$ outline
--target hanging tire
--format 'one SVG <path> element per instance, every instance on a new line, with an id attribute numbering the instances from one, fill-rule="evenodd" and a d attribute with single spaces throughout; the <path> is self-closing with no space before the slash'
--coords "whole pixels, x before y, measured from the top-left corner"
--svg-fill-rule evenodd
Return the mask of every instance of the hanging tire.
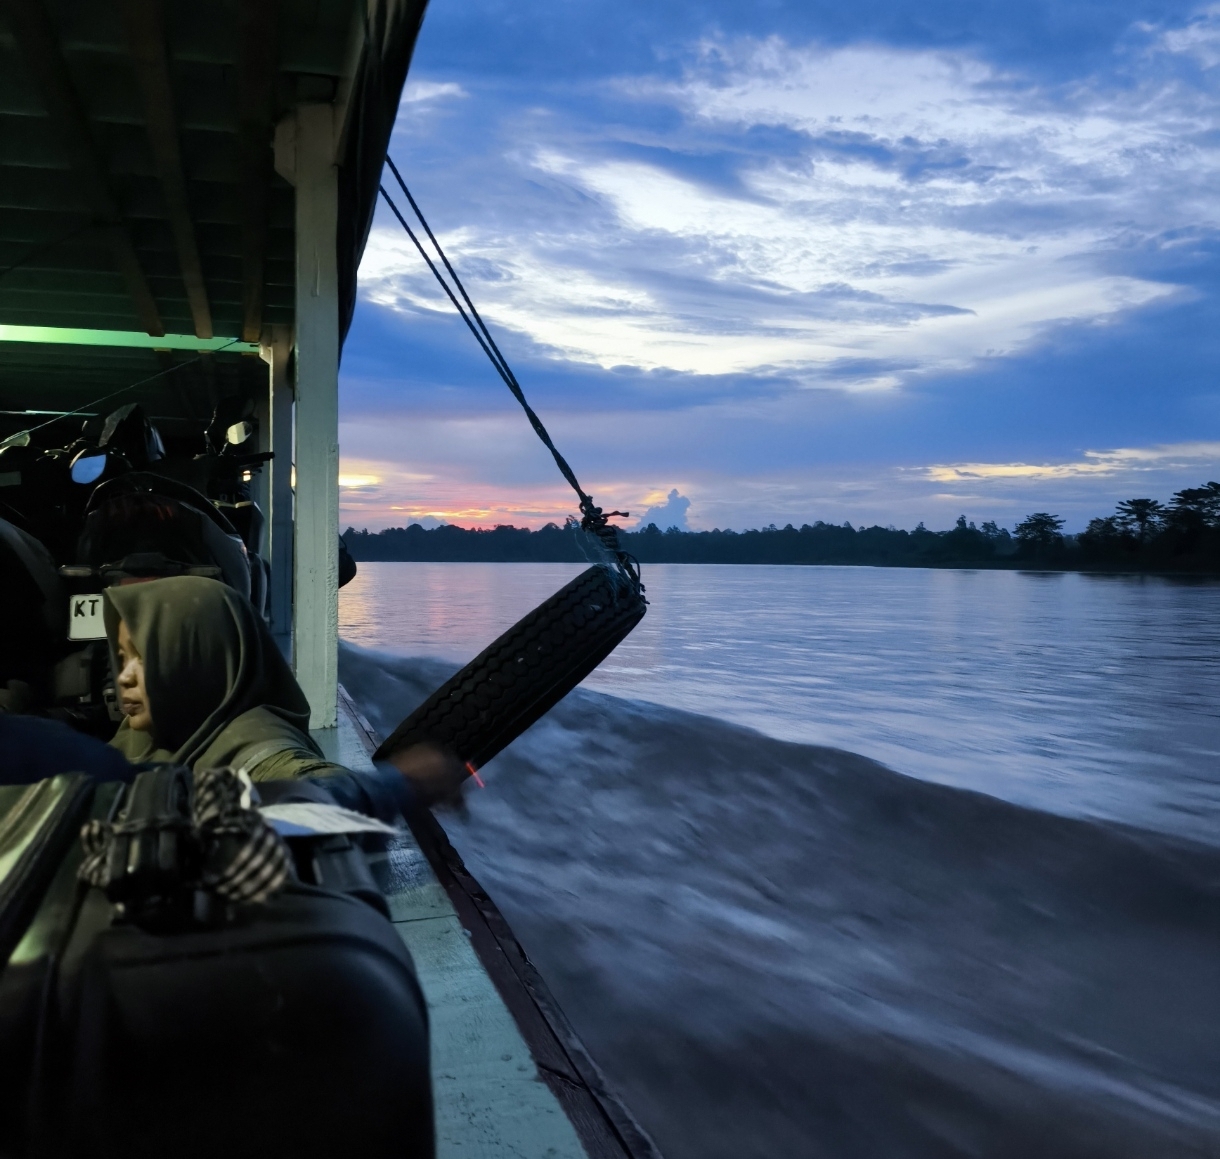
<path id="1" fill-rule="evenodd" d="M 588 569 L 518 622 L 437 691 L 399 725 L 374 755 L 378 760 L 416 743 L 427 742 L 443 745 L 475 769 L 482 767 L 592 672 L 644 616 L 647 604 L 638 586 L 615 569 L 600 564 Z"/>

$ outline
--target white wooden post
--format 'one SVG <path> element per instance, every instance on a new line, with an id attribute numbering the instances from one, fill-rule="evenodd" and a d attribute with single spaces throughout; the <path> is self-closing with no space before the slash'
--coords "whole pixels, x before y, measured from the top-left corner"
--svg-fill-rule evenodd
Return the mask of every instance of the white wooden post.
<path id="1" fill-rule="evenodd" d="M 265 327 L 259 354 L 269 365 L 269 397 L 266 448 L 274 452 L 274 458 L 265 468 L 264 513 L 266 521 L 266 557 L 271 567 L 269 599 L 270 629 L 283 654 L 290 660 L 292 655 L 292 622 L 294 550 L 293 540 L 294 522 L 292 481 L 293 457 L 293 390 L 289 370 L 292 347 L 292 329 L 285 324 Z"/>
<path id="2" fill-rule="evenodd" d="M 330 105 L 303 105 L 296 108 L 293 157 L 296 197 L 296 268 L 295 313 L 296 355 L 294 661 L 295 673 L 311 705 L 311 728 L 332 728 L 337 724 L 338 636 L 338 391 L 339 335 L 336 250 L 337 172 L 334 156 L 334 112 Z"/>

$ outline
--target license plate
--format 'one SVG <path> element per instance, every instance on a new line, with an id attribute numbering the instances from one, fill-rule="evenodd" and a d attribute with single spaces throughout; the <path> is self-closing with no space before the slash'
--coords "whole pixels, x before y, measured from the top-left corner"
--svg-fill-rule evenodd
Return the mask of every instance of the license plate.
<path id="1" fill-rule="evenodd" d="M 69 625 L 68 636 L 70 640 L 77 641 L 95 640 L 105 638 L 106 634 L 103 615 L 103 596 L 99 593 L 71 596 L 69 600 Z"/>

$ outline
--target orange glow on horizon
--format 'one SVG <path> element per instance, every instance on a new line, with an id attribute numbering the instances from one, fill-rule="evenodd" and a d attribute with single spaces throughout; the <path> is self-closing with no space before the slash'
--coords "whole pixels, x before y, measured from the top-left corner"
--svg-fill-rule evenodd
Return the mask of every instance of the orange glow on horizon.
<path id="1" fill-rule="evenodd" d="M 473 507 L 448 510 L 435 508 L 392 506 L 387 508 L 370 505 L 357 507 L 344 503 L 341 520 L 345 526 L 358 526 L 360 519 L 369 522 L 370 530 L 392 527 L 403 527 L 429 519 L 470 530 L 488 530 L 505 525 L 538 530 L 548 524 L 563 526 L 569 517 L 579 519 L 579 511 L 575 504 L 567 510 L 540 511 L 535 507 L 502 505 L 491 507 Z M 612 521 L 620 527 L 629 527 L 636 521 L 634 510 L 629 519 L 617 518 Z"/>
<path id="2" fill-rule="evenodd" d="M 562 526 L 569 517 L 580 518 L 577 497 L 562 485 L 543 488 L 480 487 L 481 495 L 472 496 L 469 482 L 456 480 L 447 486 L 444 481 L 433 479 L 426 482 L 396 476 L 385 464 L 343 463 L 344 477 L 363 480 L 376 478 L 378 483 L 345 488 L 341 493 L 341 526 L 374 531 L 390 527 L 404 527 L 428 519 L 468 529 L 489 529 L 501 524 L 537 530 L 550 523 Z M 606 509 L 631 510 L 631 520 L 616 519 L 619 526 L 631 524 L 650 504 L 640 500 L 641 493 L 651 496 L 653 492 L 628 483 L 588 485 L 597 502 Z"/>

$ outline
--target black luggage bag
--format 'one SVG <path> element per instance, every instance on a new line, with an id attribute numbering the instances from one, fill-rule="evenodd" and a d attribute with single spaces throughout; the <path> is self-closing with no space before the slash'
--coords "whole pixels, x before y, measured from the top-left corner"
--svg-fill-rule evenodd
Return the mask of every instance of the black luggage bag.
<path id="1" fill-rule="evenodd" d="M 142 774 L 131 787 L 62 775 L 34 786 L 0 789 L 0 1028 L 0 1157 L 96 1156 L 360 1156 L 431 1157 L 434 1153 L 427 1015 L 410 957 L 389 920 L 365 899 L 292 879 L 265 902 L 237 904 L 201 888 L 175 891 L 191 829 L 171 800 L 191 774 L 179 769 Z M 124 821 L 139 808 L 156 816 L 117 853 L 127 885 L 90 886 L 80 881 L 82 823 L 91 818 Z"/>

